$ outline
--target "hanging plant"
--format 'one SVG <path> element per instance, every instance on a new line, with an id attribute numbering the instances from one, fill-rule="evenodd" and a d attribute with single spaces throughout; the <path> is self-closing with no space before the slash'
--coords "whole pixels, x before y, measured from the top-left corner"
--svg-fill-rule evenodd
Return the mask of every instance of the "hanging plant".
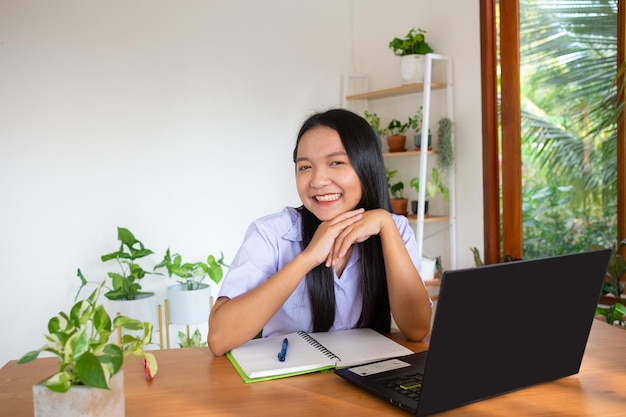
<path id="1" fill-rule="evenodd" d="M 452 165 L 454 158 L 454 152 L 452 144 L 452 134 L 453 122 L 448 118 L 443 118 L 439 120 L 438 135 L 438 165 L 441 169 L 443 171 L 447 173 Z"/>

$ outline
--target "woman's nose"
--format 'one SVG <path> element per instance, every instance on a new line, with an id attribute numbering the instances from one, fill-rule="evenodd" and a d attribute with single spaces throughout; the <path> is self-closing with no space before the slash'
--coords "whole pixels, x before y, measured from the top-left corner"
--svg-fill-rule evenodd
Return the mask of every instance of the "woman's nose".
<path id="1" fill-rule="evenodd" d="M 310 184 L 311 188 L 320 188 L 327 185 L 331 183 L 330 177 L 328 175 L 327 171 L 324 169 L 315 169 Z"/>

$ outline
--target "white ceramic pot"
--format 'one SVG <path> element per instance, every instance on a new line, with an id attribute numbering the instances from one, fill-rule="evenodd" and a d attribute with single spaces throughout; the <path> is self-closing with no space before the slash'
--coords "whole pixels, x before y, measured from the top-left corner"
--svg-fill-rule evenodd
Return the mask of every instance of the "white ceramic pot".
<path id="1" fill-rule="evenodd" d="M 183 284 L 178 284 L 167 288 L 167 292 L 169 319 L 170 324 L 191 324 L 206 323 L 209 316 L 211 305 L 211 289 L 209 285 L 197 290 L 187 290 Z"/>
<path id="2" fill-rule="evenodd" d="M 143 294 L 138 296 L 136 300 L 106 300 L 106 308 L 113 321 L 117 314 L 145 322 L 151 322 L 154 330 L 159 329 L 158 316 L 158 310 L 155 294 Z M 122 330 L 122 334 L 128 334 L 136 336 L 143 336 L 143 331 Z M 117 339 L 117 333 L 111 335 L 111 342 Z"/>
<path id="3" fill-rule="evenodd" d="M 421 276 L 423 280 L 433 280 L 435 272 L 436 260 L 427 258 L 422 258 L 422 271 Z"/>
<path id="4" fill-rule="evenodd" d="M 419 55 L 405 55 L 400 58 L 400 71 L 403 84 L 416 83 L 423 82 L 424 76 L 425 59 L 424 55 Z"/>
<path id="5" fill-rule="evenodd" d="M 113 376 L 110 382 L 111 389 L 109 390 L 78 385 L 71 387 L 69 391 L 62 393 L 54 392 L 41 383 L 33 385 L 34 417 L 97 417 L 123 417 L 125 413 L 124 380 L 123 370 Z"/>

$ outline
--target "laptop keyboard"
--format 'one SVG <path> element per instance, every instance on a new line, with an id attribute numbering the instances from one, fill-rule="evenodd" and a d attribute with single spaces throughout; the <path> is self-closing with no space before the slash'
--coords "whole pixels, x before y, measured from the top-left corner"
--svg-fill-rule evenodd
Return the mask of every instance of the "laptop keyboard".
<path id="1" fill-rule="evenodd" d="M 418 401 L 420 396 L 423 376 L 420 372 L 414 372 L 416 373 L 394 377 L 381 381 L 385 386 L 413 400 Z"/>

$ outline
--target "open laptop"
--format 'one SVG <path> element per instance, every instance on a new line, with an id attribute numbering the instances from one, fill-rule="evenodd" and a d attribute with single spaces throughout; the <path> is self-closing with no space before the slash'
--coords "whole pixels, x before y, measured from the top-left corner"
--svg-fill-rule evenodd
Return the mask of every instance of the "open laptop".
<path id="1" fill-rule="evenodd" d="M 442 277 L 438 302 L 428 351 L 372 364 L 334 370 L 335 373 L 371 393 L 417 416 L 425 416 L 522 388 L 578 373 L 608 265 L 611 249 L 539 259 L 510 262 L 445 272 Z"/>

